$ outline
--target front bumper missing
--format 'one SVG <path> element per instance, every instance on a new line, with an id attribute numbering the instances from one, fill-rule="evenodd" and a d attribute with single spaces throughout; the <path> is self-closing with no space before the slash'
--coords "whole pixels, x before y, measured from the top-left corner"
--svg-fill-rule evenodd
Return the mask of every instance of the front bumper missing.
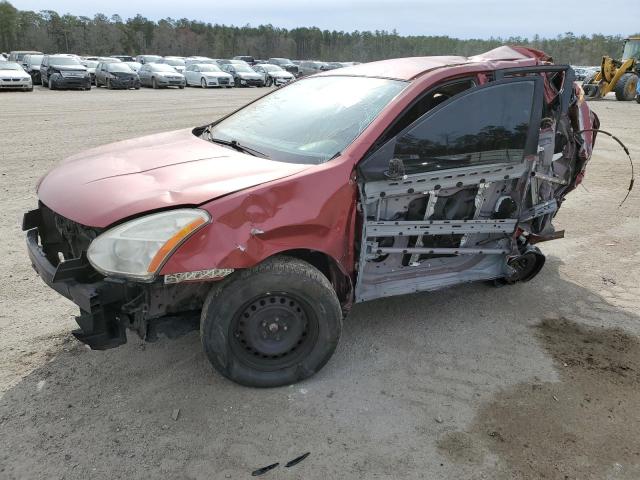
<path id="1" fill-rule="evenodd" d="M 75 317 L 80 328 L 72 332 L 77 339 L 94 349 L 101 350 L 115 347 L 126 343 L 126 328 L 132 325 L 127 314 L 122 311 L 123 306 L 137 298 L 141 292 L 135 286 L 130 283 L 113 279 L 105 279 L 89 283 L 81 283 L 73 278 L 78 276 L 79 269 L 91 267 L 87 264 L 83 264 L 83 258 L 60 263 L 57 267 L 51 264 L 38 243 L 38 231 L 36 227 L 27 231 L 27 244 L 28 254 L 33 267 L 37 273 L 47 285 L 63 296 L 72 301 L 80 308 L 80 315 Z"/>
<path id="2" fill-rule="evenodd" d="M 184 283 L 167 285 L 160 279 L 152 283 L 141 283 L 99 275 L 89 263 L 84 252 L 77 258 L 69 259 L 54 265 L 39 243 L 41 237 L 39 231 L 47 231 L 43 223 L 42 210 L 38 209 L 25 213 L 22 227 L 26 232 L 27 251 L 34 270 L 47 285 L 79 307 L 80 313 L 76 318 L 79 328 L 71 333 L 80 341 L 97 350 L 109 349 L 127 342 L 126 329 L 134 330 L 143 340 L 154 341 L 160 333 L 172 339 L 199 327 L 199 311 L 210 288 L 214 272 L 219 280 L 226 271 L 192 272 L 205 274 L 197 277 L 180 278 Z"/>

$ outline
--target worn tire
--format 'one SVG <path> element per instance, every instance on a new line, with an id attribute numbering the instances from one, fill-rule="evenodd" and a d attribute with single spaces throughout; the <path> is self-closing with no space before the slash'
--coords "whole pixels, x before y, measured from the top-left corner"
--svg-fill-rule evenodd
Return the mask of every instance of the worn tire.
<path id="1" fill-rule="evenodd" d="M 633 73 L 625 73 L 621 77 L 616 84 L 614 89 L 615 95 L 617 100 L 622 101 L 630 101 L 634 99 L 636 95 L 636 89 L 638 81 L 638 76 Z"/>
<path id="2" fill-rule="evenodd" d="M 280 256 L 271 258 L 252 268 L 236 272 L 213 287 L 206 299 L 202 310 L 200 334 L 204 350 L 214 368 L 226 377 L 242 385 L 256 387 L 273 387 L 291 384 L 312 376 L 326 364 L 334 352 L 342 330 L 342 312 L 336 293 L 327 278 L 317 269 L 308 263 L 292 257 Z M 282 322 L 276 338 L 263 335 L 275 335 L 272 322 Z M 294 301 L 282 301 L 287 296 Z M 285 351 L 277 350 L 282 346 Z"/>

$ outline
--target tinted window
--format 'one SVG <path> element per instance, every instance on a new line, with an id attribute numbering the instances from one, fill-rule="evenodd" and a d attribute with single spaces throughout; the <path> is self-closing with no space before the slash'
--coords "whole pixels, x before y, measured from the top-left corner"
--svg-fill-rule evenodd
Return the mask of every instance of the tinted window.
<path id="1" fill-rule="evenodd" d="M 394 156 L 403 160 L 406 174 L 480 164 L 522 161 L 532 112 L 535 87 L 535 81 L 520 81 L 506 84 L 492 85 L 472 91 L 442 106 L 399 137 L 395 145 Z"/>
<path id="2" fill-rule="evenodd" d="M 402 114 L 395 120 L 395 122 L 379 141 L 380 145 L 395 136 L 419 118 L 438 105 L 464 91 L 476 86 L 475 82 L 471 79 L 461 79 L 446 83 L 429 90 L 417 100 Z"/>

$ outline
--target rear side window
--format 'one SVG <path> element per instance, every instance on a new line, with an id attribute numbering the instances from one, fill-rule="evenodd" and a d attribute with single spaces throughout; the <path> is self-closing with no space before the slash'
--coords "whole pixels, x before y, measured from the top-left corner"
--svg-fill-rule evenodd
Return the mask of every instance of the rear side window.
<path id="1" fill-rule="evenodd" d="M 469 93 L 442 106 L 431 114 L 398 137 L 394 151 L 394 157 L 402 159 L 407 174 L 480 164 L 510 162 L 517 163 L 523 160 L 532 113 L 535 87 L 535 82 L 516 82 L 489 86 Z"/>

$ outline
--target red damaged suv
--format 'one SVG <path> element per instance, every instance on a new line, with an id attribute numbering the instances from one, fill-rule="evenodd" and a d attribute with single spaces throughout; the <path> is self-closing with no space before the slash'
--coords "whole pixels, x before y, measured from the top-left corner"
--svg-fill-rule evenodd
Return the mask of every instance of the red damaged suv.
<path id="1" fill-rule="evenodd" d="M 353 303 L 394 295 L 433 290 L 480 279 L 506 283 L 529 280 L 541 270 L 545 257 L 533 244 L 562 236 L 551 223 L 566 194 L 580 184 L 593 148 L 598 121 L 585 102 L 569 65 L 554 65 L 544 53 L 520 47 L 501 47 L 476 57 L 428 57 L 387 60 L 321 73 L 283 87 L 206 126 L 123 141 L 76 154 L 49 172 L 38 185 L 39 206 L 23 217 L 31 263 L 45 283 L 80 306 L 76 337 L 94 349 L 106 349 L 125 343 L 127 328 L 148 339 L 184 327 L 198 314 L 203 347 L 214 367 L 225 376 L 244 385 L 267 387 L 293 383 L 316 373 L 329 359 L 337 346 L 343 318 Z"/>

